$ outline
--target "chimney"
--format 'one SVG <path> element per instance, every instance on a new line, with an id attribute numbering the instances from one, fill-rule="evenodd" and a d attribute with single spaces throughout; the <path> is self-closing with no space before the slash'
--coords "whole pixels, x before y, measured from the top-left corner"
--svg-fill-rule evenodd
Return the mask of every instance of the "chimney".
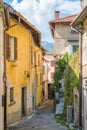
<path id="1" fill-rule="evenodd" d="M 57 21 L 60 17 L 59 18 L 60 11 L 55 11 L 55 18 Z"/>

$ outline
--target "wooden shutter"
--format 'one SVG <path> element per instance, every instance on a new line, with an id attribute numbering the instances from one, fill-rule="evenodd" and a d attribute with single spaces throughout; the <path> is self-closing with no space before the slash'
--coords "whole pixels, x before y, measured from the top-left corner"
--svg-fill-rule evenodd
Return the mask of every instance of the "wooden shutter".
<path id="1" fill-rule="evenodd" d="M 40 66 L 40 55 L 38 53 L 38 66 Z"/>
<path id="2" fill-rule="evenodd" d="M 6 59 L 9 60 L 10 58 L 10 47 L 9 40 L 10 36 L 8 34 L 4 35 L 6 36 L 5 45 L 6 43 Z"/>
<path id="3" fill-rule="evenodd" d="M 14 37 L 14 60 L 17 60 L 17 39 L 18 38 Z"/>

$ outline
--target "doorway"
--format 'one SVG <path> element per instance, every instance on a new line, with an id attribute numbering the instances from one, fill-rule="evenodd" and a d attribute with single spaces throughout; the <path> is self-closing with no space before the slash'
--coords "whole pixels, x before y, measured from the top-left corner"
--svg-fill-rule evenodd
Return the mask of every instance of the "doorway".
<path id="1" fill-rule="evenodd" d="M 22 97 L 21 101 L 21 105 L 23 106 L 21 106 L 22 110 L 22 116 L 25 116 L 26 114 L 27 102 L 27 91 L 26 87 L 23 87 L 22 90 L 22 95 L 21 99 Z"/>
<path id="2" fill-rule="evenodd" d="M 53 85 L 52 84 L 48 84 L 48 99 L 53 99 L 54 97 L 54 92 Z"/>

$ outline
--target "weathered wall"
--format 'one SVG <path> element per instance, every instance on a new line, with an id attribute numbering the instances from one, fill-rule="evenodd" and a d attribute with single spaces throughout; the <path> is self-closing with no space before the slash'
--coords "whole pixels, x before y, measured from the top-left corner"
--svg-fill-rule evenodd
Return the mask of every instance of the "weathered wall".
<path id="1" fill-rule="evenodd" d="M 52 54 L 45 54 L 45 58 L 47 60 L 47 76 L 48 76 L 48 83 L 51 84 L 53 83 L 53 76 L 55 71 L 55 60 L 53 55 L 53 53 Z M 52 63 L 52 62 L 54 62 Z M 53 65 L 52 64 L 53 64 Z"/>
<path id="2" fill-rule="evenodd" d="M 44 100 L 47 99 L 48 99 L 48 62 L 45 58 L 44 56 L 43 60 L 43 64 L 42 62 L 43 66 L 42 71 L 43 76 L 42 81 L 43 85 L 42 83 L 43 91 Z"/>
<path id="3" fill-rule="evenodd" d="M 22 98 L 22 88 L 25 87 L 26 87 L 27 90 L 26 95 L 26 111 L 26 115 L 30 114 L 32 110 L 32 90 L 31 85 L 29 81 L 29 78 L 31 77 L 27 77 L 26 73 L 28 72 L 30 75 L 30 42 L 32 45 L 32 40 L 31 42 L 32 37 L 30 37 L 30 32 L 25 27 L 20 24 L 18 24 L 11 28 L 5 33 L 7 33 L 11 35 L 16 37 L 18 42 L 17 43 L 18 59 L 14 62 L 8 62 L 10 61 L 6 60 L 6 67 L 7 83 L 7 114 L 7 124 L 9 124 L 21 119 L 22 115 Z M 10 87 L 14 87 L 14 99 L 15 103 L 14 104 L 10 104 Z M 10 20 L 11 24 L 12 25 L 13 25 L 17 22 L 15 20 L 11 18 Z"/>
<path id="4" fill-rule="evenodd" d="M 37 68 L 36 66 L 35 70 L 36 69 L 37 76 L 38 74 L 38 79 L 36 87 L 36 107 L 41 104 L 43 98 L 42 91 L 42 51 L 40 46 L 38 47 L 37 45 L 37 49 L 35 46 L 36 52 L 37 57 L 36 55 Z M 38 57 L 39 59 L 39 65 L 38 62 Z M 38 56 L 39 54 L 39 58 Z"/>
<path id="5" fill-rule="evenodd" d="M 56 23 L 55 26 L 55 32 L 54 36 L 55 44 L 54 42 L 55 45 L 54 46 L 56 54 L 60 55 L 65 53 L 69 51 L 69 45 L 70 43 L 74 43 L 78 44 L 78 42 L 74 41 L 79 39 L 79 38 L 77 33 L 73 33 L 72 35 L 71 30 L 70 23 L 65 23 L 67 24 L 63 23 Z"/>
<path id="6" fill-rule="evenodd" d="M 17 46 L 18 56 L 17 60 L 13 62 L 7 61 L 6 60 L 6 64 L 7 68 L 6 67 L 7 73 L 7 85 L 8 89 L 7 96 L 8 97 L 7 100 L 7 123 L 9 124 L 21 119 L 22 115 L 22 107 L 23 103 L 22 98 L 22 88 L 26 87 L 25 100 L 24 102 L 25 106 L 25 115 L 27 115 L 31 114 L 37 105 L 40 104 L 40 103 L 42 99 L 42 94 L 41 96 L 42 90 L 42 80 L 40 83 L 40 75 L 42 75 L 42 52 L 40 46 L 37 46 L 33 37 L 33 36 L 30 31 L 23 26 L 24 25 L 18 24 L 16 25 L 15 24 L 16 22 L 12 17 L 10 21 L 11 23 L 11 25 L 15 25 L 11 28 L 5 33 L 7 33 L 11 35 L 16 37 L 18 42 L 17 41 Z M 11 104 L 10 103 L 10 87 L 14 87 L 14 99 L 15 103 Z M 38 76 L 38 84 L 36 84 L 36 73 Z M 38 54 L 40 58 L 40 65 L 38 65 Z M 36 59 L 37 65 L 35 65 L 35 52 L 36 54 Z M 33 51 L 31 56 L 31 48 L 32 46 Z M 33 64 L 31 64 L 31 63 L 31 58 L 33 62 Z M 27 76 L 28 73 L 28 78 Z"/>

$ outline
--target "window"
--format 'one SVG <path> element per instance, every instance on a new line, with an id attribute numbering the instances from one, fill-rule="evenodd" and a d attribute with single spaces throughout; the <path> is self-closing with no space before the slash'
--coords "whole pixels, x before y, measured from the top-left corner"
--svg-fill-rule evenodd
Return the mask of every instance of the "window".
<path id="1" fill-rule="evenodd" d="M 34 57 L 35 59 L 34 54 L 34 50 L 32 46 L 31 47 L 31 64 L 34 65 Z"/>
<path id="2" fill-rule="evenodd" d="M 42 82 L 42 74 L 40 72 L 40 85 Z"/>
<path id="3" fill-rule="evenodd" d="M 36 60 L 36 53 L 34 53 L 34 61 L 35 65 L 37 65 Z"/>
<path id="4" fill-rule="evenodd" d="M 45 74 L 45 67 L 46 66 L 42 65 L 42 74 Z"/>
<path id="5" fill-rule="evenodd" d="M 38 84 L 38 74 L 36 72 L 36 87 Z"/>
<path id="6" fill-rule="evenodd" d="M 14 88 L 12 86 L 10 89 L 10 103 L 14 102 Z"/>
<path id="7" fill-rule="evenodd" d="M 38 66 L 40 66 L 40 55 L 38 53 Z"/>
<path id="8" fill-rule="evenodd" d="M 17 38 L 9 35 L 7 33 L 6 36 L 6 56 L 7 60 L 12 61 L 18 60 L 17 59 Z"/>
<path id="9" fill-rule="evenodd" d="M 73 53 L 75 53 L 78 49 L 79 46 L 77 45 L 73 45 L 73 47 L 72 45 Z"/>

